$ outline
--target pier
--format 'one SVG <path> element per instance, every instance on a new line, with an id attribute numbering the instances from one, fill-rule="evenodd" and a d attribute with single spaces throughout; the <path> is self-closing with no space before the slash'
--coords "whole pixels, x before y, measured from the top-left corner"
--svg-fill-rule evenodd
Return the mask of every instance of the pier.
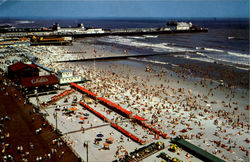
<path id="1" fill-rule="evenodd" d="M 32 32 L 34 33 L 28 32 L 16 32 L 6 33 L 5 35 L 10 38 L 13 37 L 31 37 L 35 35 L 35 36 L 48 37 L 71 37 L 75 38 L 92 37 L 111 36 L 132 36 L 151 35 L 167 34 L 182 33 L 191 33 L 204 32 L 208 32 L 208 29 L 206 28 L 201 28 L 203 29 L 187 30 L 176 30 L 158 31 L 148 31 L 146 32 L 142 30 L 136 31 L 125 31 L 127 30 L 121 31 L 116 31 L 110 32 L 112 31 L 106 31 L 102 33 L 87 33 L 89 32 L 81 33 L 67 32 L 61 33 L 55 32 L 53 31 L 45 32 L 39 31 L 41 32 Z M 68 44 L 68 42 L 63 42 L 66 44 Z M 33 44 L 36 45 L 38 44 Z M 0 33 L 1 35 L 1 31 Z"/>
<path id="2" fill-rule="evenodd" d="M 145 35 L 156 35 L 161 34 L 184 33 L 208 32 L 208 28 L 204 28 L 198 27 L 189 23 L 183 22 L 176 22 L 176 21 L 173 23 L 167 23 L 167 25 L 159 28 L 136 28 L 116 29 L 112 29 L 92 28 L 84 27 L 83 24 L 78 24 L 78 26 L 76 27 L 60 27 L 58 23 L 57 23 L 51 28 L 17 28 L 13 27 L 13 28 L 8 27 L 0 29 L 0 35 L 1 33 L 8 37 L 31 37 L 35 36 L 42 37 L 74 37 L 72 38 L 86 37 L 111 36 L 109 35 L 120 36 L 131 36 L 138 35 L 136 36 Z"/>

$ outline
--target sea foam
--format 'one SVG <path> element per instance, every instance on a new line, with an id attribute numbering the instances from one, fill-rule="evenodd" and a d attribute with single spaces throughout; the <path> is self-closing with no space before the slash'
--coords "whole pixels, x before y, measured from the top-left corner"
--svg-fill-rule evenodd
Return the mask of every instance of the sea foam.
<path id="1" fill-rule="evenodd" d="M 227 54 L 234 56 L 248 58 L 249 60 L 250 56 L 249 54 L 245 54 L 233 52 L 229 52 L 228 50 Z"/>
<path id="2" fill-rule="evenodd" d="M 102 39 L 100 40 L 106 42 L 111 43 L 115 43 L 123 45 L 132 46 L 139 48 L 141 47 L 145 48 L 145 47 L 149 49 L 153 49 L 154 52 L 194 52 L 194 51 L 187 48 L 180 47 L 174 46 L 174 44 L 167 43 L 167 42 L 155 44 L 151 43 L 138 41 L 134 39 L 136 37 L 130 37 L 114 36 L 110 36 L 106 38 L 108 39 Z"/>
<path id="3" fill-rule="evenodd" d="M 224 53 L 226 51 L 223 50 L 211 48 L 204 48 L 204 50 L 209 51 L 222 52 Z"/>

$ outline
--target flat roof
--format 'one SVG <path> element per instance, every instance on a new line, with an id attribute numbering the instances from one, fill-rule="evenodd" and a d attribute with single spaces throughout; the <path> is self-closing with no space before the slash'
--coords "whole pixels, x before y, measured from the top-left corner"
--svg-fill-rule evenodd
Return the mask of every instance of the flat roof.
<path id="1" fill-rule="evenodd" d="M 10 66 L 10 69 L 13 71 L 18 71 L 27 67 L 31 67 L 31 68 L 39 70 L 38 69 L 38 67 L 36 65 L 32 64 L 25 64 L 21 62 L 18 62 Z"/>
<path id="2" fill-rule="evenodd" d="M 199 156 L 209 161 L 224 162 L 225 162 L 225 161 L 215 156 L 204 150 L 189 142 L 184 139 L 177 137 L 173 139 L 171 139 L 171 140 L 176 143 L 182 146 L 183 146 L 188 149 L 192 151 Z"/>
<path id="3" fill-rule="evenodd" d="M 70 72 L 74 72 L 71 70 L 59 70 L 58 73 Z"/>

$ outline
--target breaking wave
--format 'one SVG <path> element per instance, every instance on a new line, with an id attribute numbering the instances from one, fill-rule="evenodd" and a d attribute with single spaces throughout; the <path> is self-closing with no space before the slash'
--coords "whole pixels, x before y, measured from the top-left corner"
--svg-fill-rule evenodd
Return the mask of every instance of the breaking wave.
<path id="1" fill-rule="evenodd" d="M 208 48 L 204 48 L 204 50 L 209 51 L 220 52 L 224 52 L 226 51 L 218 49 Z"/>
<path id="2" fill-rule="evenodd" d="M 21 20 L 19 21 L 15 21 L 15 23 L 20 24 L 30 24 L 35 23 L 35 21 Z"/>
<path id="3" fill-rule="evenodd" d="M 140 59 L 132 57 L 129 59 L 134 60 L 135 60 L 143 62 L 152 63 L 164 65 L 168 65 L 170 63 L 160 61 L 152 60 L 144 58 L 145 59 Z"/>
<path id="4" fill-rule="evenodd" d="M 145 37 L 137 36 L 127 36 L 127 38 L 136 39 L 145 39 Z"/>
<path id="5" fill-rule="evenodd" d="M 135 39 L 130 39 L 131 37 L 113 36 L 111 36 L 101 39 L 100 40 L 104 42 L 113 43 L 129 46 L 137 47 L 138 48 L 142 47 L 144 48 L 151 49 L 155 52 L 194 52 L 193 50 L 186 48 L 174 46 L 173 44 L 167 43 L 161 43 L 155 44 L 146 42 L 142 42 L 138 41 Z M 136 38 L 134 37 L 132 37 L 132 38 Z"/>
<path id="6" fill-rule="evenodd" d="M 204 58 L 199 58 L 195 57 L 197 58 L 190 58 L 191 60 L 195 60 L 205 62 L 213 63 L 216 62 L 212 59 Z"/>
<path id="7" fill-rule="evenodd" d="M 232 40 L 248 40 L 248 38 L 238 37 L 227 37 L 227 39 Z"/>
<path id="8" fill-rule="evenodd" d="M 227 54 L 234 56 L 247 58 L 250 59 L 250 55 L 249 54 L 245 54 L 233 52 L 229 52 L 228 50 Z"/>
<path id="9" fill-rule="evenodd" d="M 144 37 L 149 38 L 157 38 L 159 36 L 157 35 L 143 35 Z"/>

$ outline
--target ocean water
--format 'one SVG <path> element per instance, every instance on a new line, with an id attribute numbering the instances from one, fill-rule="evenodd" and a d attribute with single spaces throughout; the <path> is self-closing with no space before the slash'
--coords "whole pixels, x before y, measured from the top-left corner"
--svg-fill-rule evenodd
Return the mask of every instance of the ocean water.
<path id="1" fill-rule="evenodd" d="M 245 67 L 245 69 L 249 69 L 250 62 L 249 47 L 249 22 L 246 20 L 230 20 L 194 20 L 192 21 L 195 25 L 208 28 L 210 30 L 206 33 L 187 33 L 169 34 L 155 35 L 133 36 L 113 36 L 103 37 L 99 39 L 99 41 L 118 46 L 121 48 L 127 49 L 131 51 L 138 54 L 151 53 L 162 53 L 162 56 L 155 56 L 146 59 L 157 61 L 168 62 L 170 58 L 166 55 L 172 55 L 177 56 L 174 58 L 181 58 L 184 64 L 186 59 L 192 60 L 196 60 L 204 62 L 213 62 L 225 64 L 234 65 L 241 67 Z M 139 23 L 135 23 L 133 27 L 155 27 L 164 26 L 166 21 L 160 22 L 155 21 L 148 25 L 144 22 Z M 176 51 L 179 54 L 175 55 Z M 132 26 L 130 23 L 129 27 Z"/>
<path id="2" fill-rule="evenodd" d="M 146 59 L 150 62 L 153 61 L 164 64 L 169 61 L 169 55 L 173 56 L 178 63 L 184 63 L 188 60 L 194 60 L 204 62 L 213 62 L 232 65 L 249 70 L 250 61 L 249 46 L 249 19 L 181 19 L 175 19 L 175 20 L 188 22 L 190 21 L 195 25 L 209 29 L 209 31 L 205 33 L 189 33 L 167 34 L 155 35 L 133 36 L 108 36 L 97 38 L 97 43 L 109 46 L 110 45 L 125 49 L 129 51 L 129 53 L 138 54 L 160 53 L 164 55 L 149 57 Z M 108 19 L 104 20 L 92 19 L 81 20 L 77 19 L 68 19 L 64 20 L 60 19 L 38 19 L 27 20 L 9 19 L 0 19 L 0 24 L 11 24 L 17 27 L 51 27 L 55 22 L 59 23 L 61 27 L 75 26 L 79 23 L 83 23 L 87 27 L 98 27 L 106 29 L 123 28 L 129 28 L 162 27 L 166 25 L 166 22 L 174 19 L 119 19 L 121 20 L 113 19 Z M 178 54 L 174 53 L 178 52 Z"/>

